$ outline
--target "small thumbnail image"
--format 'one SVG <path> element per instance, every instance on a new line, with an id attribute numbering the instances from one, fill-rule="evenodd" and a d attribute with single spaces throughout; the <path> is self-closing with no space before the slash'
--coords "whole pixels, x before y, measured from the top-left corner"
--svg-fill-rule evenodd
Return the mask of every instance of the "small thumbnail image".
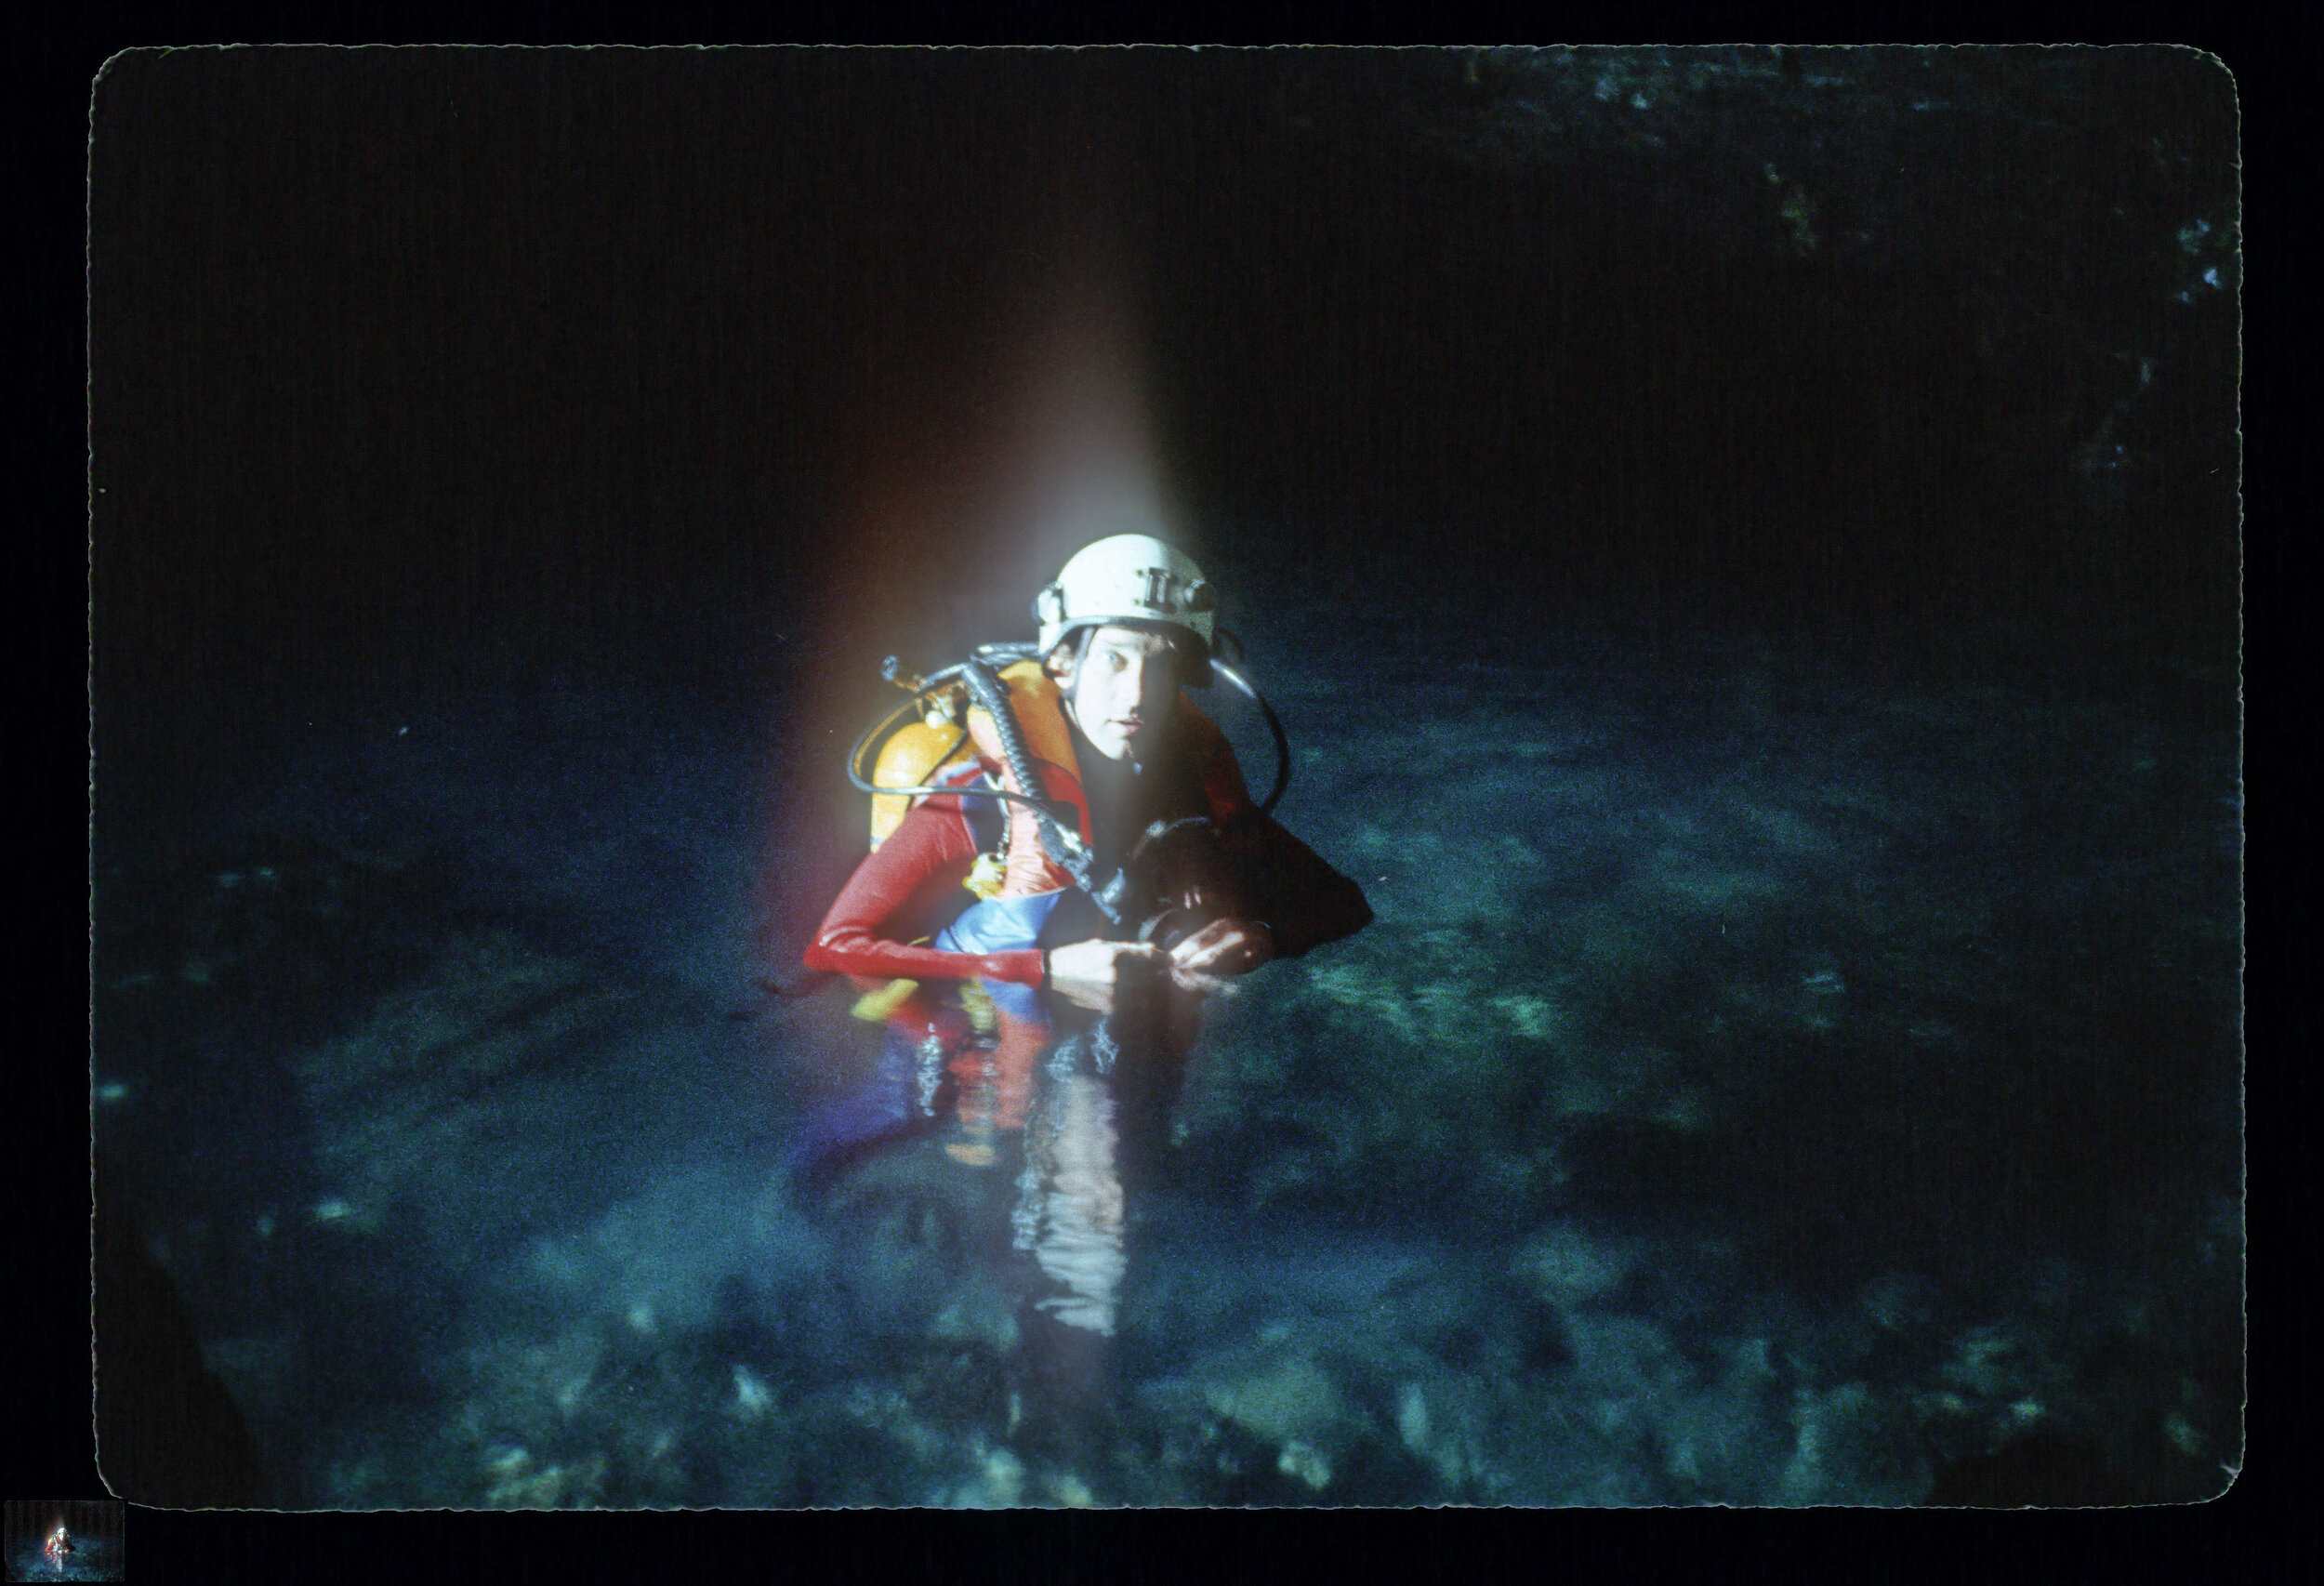
<path id="1" fill-rule="evenodd" d="M 117 1500 L 10 1500 L 7 1502 L 6 1524 L 7 1579 L 12 1582 L 79 1581 L 123 1581 L 123 1504 Z"/>

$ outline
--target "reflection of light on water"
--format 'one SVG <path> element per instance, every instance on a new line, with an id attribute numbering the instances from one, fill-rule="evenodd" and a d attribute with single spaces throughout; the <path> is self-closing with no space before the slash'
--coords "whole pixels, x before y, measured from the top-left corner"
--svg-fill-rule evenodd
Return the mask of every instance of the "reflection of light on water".
<path id="1" fill-rule="evenodd" d="M 1021 569 L 1037 584 L 1082 545 L 1111 532 L 1143 532 L 1169 537 L 1175 512 L 1157 443 L 1144 367 L 1146 335 L 1121 281 L 1097 253 L 1080 258 L 1033 293 L 1007 395 L 996 404 L 979 496 L 970 510 L 986 521 L 998 540 L 1034 564 Z"/>
<path id="2" fill-rule="evenodd" d="M 1114 1103 L 1103 1083 L 1076 1074 L 1060 1078 L 1053 1100 L 1054 1133 L 1049 1143 L 1053 1169 L 1032 1253 L 1041 1269 L 1069 1291 L 1037 1302 L 1064 1325 L 1110 1335 L 1114 1329 L 1117 1297 L 1128 1262 L 1123 1245 L 1123 1192 L 1115 1166 Z"/>

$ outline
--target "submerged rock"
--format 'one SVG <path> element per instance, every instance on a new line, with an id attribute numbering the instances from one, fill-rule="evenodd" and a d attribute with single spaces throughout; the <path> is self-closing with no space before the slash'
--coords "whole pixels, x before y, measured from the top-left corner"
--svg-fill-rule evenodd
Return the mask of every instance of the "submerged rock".
<path id="1" fill-rule="evenodd" d="M 1354 1424 L 1351 1408 L 1327 1372 L 1311 1356 L 1293 1349 L 1265 1355 L 1256 1362 L 1214 1365 L 1203 1377 L 1203 1398 L 1209 1408 L 1264 1441 L 1279 1445 L 1297 1439 L 1331 1440 Z"/>
<path id="2" fill-rule="evenodd" d="M 355 1029 L 298 1052 L 292 1064 L 314 1120 L 316 1166 L 336 1187 L 314 1215 L 374 1230 L 401 1210 L 417 1213 L 420 1231 L 464 1259 L 478 1249 L 479 1235 L 506 1236 L 543 1220 L 558 1195 L 529 1160 L 535 1140 L 567 1137 L 620 1104 L 608 1085 L 581 1078 L 644 1024 L 672 1016 L 670 995 L 656 986 L 608 979 L 593 965 L 534 949 L 509 930 L 456 935 L 441 948 L 425 978 L 382 996 Z"/>

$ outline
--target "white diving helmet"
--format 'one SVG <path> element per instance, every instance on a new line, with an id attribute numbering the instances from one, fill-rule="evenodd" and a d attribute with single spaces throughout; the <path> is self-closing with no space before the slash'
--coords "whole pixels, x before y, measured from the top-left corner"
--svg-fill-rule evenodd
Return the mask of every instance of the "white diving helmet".
<path id="1" fill-rule="evenodd" d="M 1208 672 L 1214 630 L 1217 593 L 1190 557 L 1149 535 L 1120 534 L 1094 542 L 1071 557 L 1055 581 L 1042 588 L 1033 601 L 1033 614 L 1039 626 L 1038 651 L 1045 656 L 1069 635 L 1082 628 L 1113 625 L 1142 628 L 1169 627 L 1192 636 L 1196 642 L 1189 660 L 1198 676 Z"/>

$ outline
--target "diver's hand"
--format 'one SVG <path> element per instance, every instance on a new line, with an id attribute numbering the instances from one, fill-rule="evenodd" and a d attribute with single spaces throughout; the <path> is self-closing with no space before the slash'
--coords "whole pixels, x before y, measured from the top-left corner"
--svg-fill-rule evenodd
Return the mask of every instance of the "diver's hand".
<path id="1" fill-rule="evenodd" d="M 1093 939 L 1055 948 L 1049 955 L 1049 987 L 1074 1004 L 1103 1013 L 1114 1011 L 1125 993 L 1154 981 L 1169 960 L 1160 948 L 1149 945 Z"/>
<path id="2" fill-rule="evenodd" d="M 1180 943 L 1170 951 L 1173 976 L 1186 983 L 1190 978 L 1245 973 L 1276 956 L 1271 928 L 1248 919 L 1229 918 L 1216 920 Z"/>

